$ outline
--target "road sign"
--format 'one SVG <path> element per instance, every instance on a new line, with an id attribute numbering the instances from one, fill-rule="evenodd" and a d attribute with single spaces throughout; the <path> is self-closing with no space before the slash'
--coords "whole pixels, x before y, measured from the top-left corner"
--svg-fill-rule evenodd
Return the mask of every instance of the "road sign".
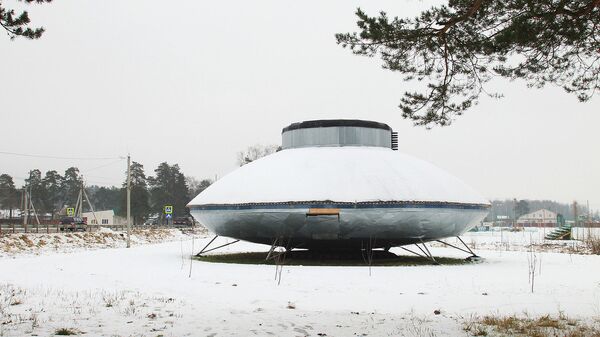
<path id="1" fill-rule="evenodd" d="M 169 205 L 165 205 L 167 206 L 164 206 L 164 213 L 168 215 L 172 214 L 173 212 L 173 206 Z"/>
<path id="2" fill-rule="evenodd" d="M 75 212 L 75 209 L 73 208 L 67 208 L 66 211 L 67 215 L 70 216 L 74 216 Z"/>
<path id="3" fill-rule="evenodd" d="M 166 214 L 166 218 L 169 219 L 173 216 L 170 214 Z"/>

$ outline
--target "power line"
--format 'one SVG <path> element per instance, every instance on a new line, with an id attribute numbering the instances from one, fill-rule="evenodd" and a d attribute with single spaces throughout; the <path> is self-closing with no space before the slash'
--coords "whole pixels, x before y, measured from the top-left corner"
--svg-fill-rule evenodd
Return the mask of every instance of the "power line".
<path id="1" fill-rule="evenodd" d="M 103 168 L 109 166 L 110 166 L 121 161 L 122 159 L 120 158 L 107 164 L 102 165 L 89 169 L 84 169 L 85 172 L 88 172 L 93 171 L 97 169 Z"/>
<path id="2" fill-rule="evenodd" d="M 12 152 L 0 151 L 0 154 L 11 155 L 25 157 L 44 158 L 51 159 L 74 160 L 107 160 L 116 159 L 121 160 L 126 158 L 123 157 L 70 157 L 54 156 L 42 155 L 30 154 L 18 153 Z"/>
<path id="3" fill-rule="evenodd" d="M 103 187 L 114 187 L 119 188 L 118 185 L 120 184 L 116 184 L 113 182 L 104 181 L 92 180 L 84 179 L 84 182 L 94 184 L 100 184 L 105 186 Z"/>

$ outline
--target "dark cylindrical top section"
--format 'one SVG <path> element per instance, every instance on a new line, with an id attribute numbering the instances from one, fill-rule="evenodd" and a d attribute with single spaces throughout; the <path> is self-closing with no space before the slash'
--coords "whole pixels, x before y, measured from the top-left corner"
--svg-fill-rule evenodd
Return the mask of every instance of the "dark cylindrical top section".
<path id="1" fill-rule="evenodd" d="M 372 121 L 356 120 L 337 119 L 335 120 L 316 120 L 300 122 L 291 124 L 282 130 L 282 149 L 305 147 L 340 146 L 370 146 L 391 148 L 392 142 L 392 129 L 386 124 Z"/>
<path id="2" fill-rule="evenodd" d="M 300 129 L 312 128 L 329 127 L 356 127 L 373 128 L 386 130 L 391 131 L 392 129 L 386 124 L 373 121 L 358 120 L 344 119 L 335 119 L 331 120 L 315 120 L 299 122 L 293 123 L 288 126 L 282 129 L 282 133 L 293 130 Z"/>

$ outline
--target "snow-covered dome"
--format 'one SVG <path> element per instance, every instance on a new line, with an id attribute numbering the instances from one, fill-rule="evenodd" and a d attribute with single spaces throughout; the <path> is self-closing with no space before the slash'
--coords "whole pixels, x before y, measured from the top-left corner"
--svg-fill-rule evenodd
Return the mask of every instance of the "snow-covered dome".
<path id="1" fill-rule="evenodd" d="M 191 201 L 189 205 L 206 205 L 319 201 L 348 202 L 395 201 L 416 201 L 485 204 L 490 203 L 466 184 L 432 164 L 387 148 L 360 146 L 348 146 L 344 147 L 308 147 L 283 150 L 243 166 L 216 182 Z"/>

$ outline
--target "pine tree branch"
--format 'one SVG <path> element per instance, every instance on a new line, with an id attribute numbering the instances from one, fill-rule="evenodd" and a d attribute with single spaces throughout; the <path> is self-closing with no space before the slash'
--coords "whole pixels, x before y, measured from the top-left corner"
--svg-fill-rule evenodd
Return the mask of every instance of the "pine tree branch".
<path id="1" fill-rule="evenodd" d="M 336 34 L 337 43 L 350 49 L 354 54 L 368 56 L 380 55 L 385 69 L 401 73 L 406 81 L 426 81 L 427 86 L 423 93 L 415 92 L 405 92 L 400 105 L 403 117 L 411 119 L 418 125 L 448 125 L 457 116 L 476 104 L 481 92 L 496 98 L 502 95 L 488 93 L 483 86 L 492 78 L 498 76 L 514 79 L 523 79 L 529 87 L 539 88 L 549 83 L 563 87 L 565 91 L 576 94 L 580 101 L 588 101 L 600 87 L 600 66 L 596 61 L 600 54 L 600 17 L 599 13 L 600 0 L 539 0 L 533 1 L 511 0 L 448 0 L 448 4 L 425 10 L 416 18 L 391 19 L 383 12 L 377 17 L 370 17 L 359 9 L 357 13 L 360 33 Z"/>
<path id="2" fill-rule="evenodd" d="M 447 22 L 443 23 L 438 23 L 445 25 L 439 30 L 438 34 L 441 35 L 445 34 L 449 29 L 457 24 L 466 20 L 473 16 L 481 7 L 483 3 L 483 0 L 475 0 L 470 7 L 466 13 L 462 15 L 452 19 Z"/>
<path id="3" fill-rule="evenodd" d="M 31 39 L 37 39 L 41 37 L 46 30 L 42 27 L 34 28 L 26 27 L 30 22 L 27 11 L 20 12 L 22 13 L 15 18 L 14 17 L 14 10 L 7 10 L 0 1 L 0 25 L 8 34 L 12 40 L 19 36 Z M 53 0 L 17 0 L 28 4 L 33 3 L 41 4 L 50 2 Z"/>

